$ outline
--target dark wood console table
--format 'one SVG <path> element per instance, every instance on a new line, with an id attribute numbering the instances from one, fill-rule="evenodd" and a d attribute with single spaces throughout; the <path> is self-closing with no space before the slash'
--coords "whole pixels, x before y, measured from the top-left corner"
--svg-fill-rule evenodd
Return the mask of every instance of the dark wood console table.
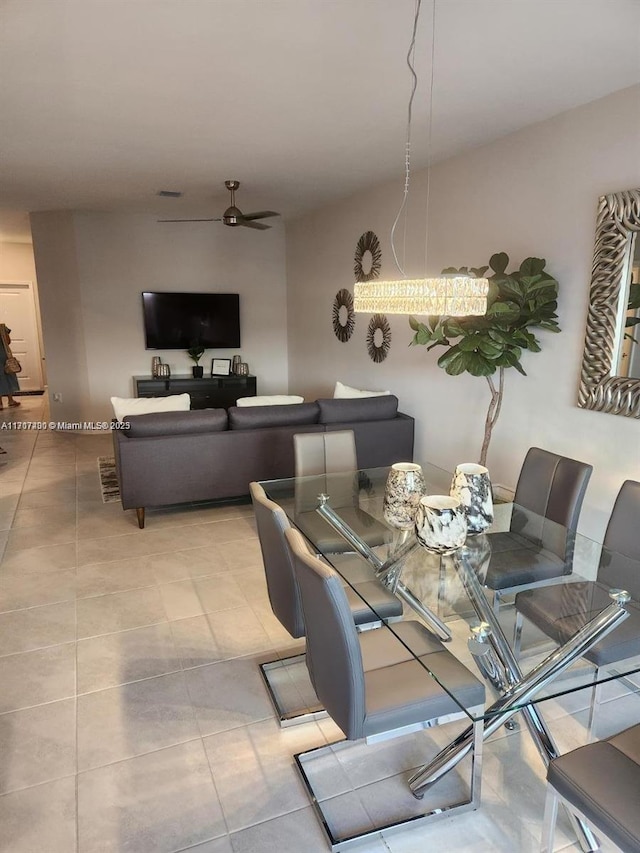
<path id="1" fill-rule="evenodd" d="M 207 377 L 196 379 L 189 375 L 173 375 L 169 377 L 133 376 L 136 397 L 159 397 L 185 393 L 191 394 L 191 409 L 218 408 L 226 408 L 236 404 L 238 397 L 256 396 L 256 376 L 240 376 L 235 375 Z"/>

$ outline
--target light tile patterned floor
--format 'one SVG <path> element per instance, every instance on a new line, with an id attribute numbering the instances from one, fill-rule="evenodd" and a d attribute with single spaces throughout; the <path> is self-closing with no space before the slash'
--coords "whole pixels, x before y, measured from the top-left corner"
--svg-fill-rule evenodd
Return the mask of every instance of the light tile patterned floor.
<path id="1" fill-rule="evenodd" d="M 328 720 L 280 731 L 258 672 L 257 663 L 289 652 L 293 643 L 270 612 L 251 508 L 246 506 L 149 511 L 146 530 L 138 530 L 134 512 L 101 501 L 96 458 L 111 453 L 110 435 L 0 430 L 0 528 L 0 853 L 174 853 L 187 849 L 199 853 L 321 853 L 328 848 L 290 759 L 293 753 L 335 740 L 336 730 Z M 503 732 L 486 745 L 483 806 L 476 812 L 363 845 L 362 853 L 422 853 L 425 849 L 455 851 L 537 851 L 544 798 L 543 769 L 526 731 Z M 358 745 L 330 756 L 319 771 L 325 794 L 344 794 L 330 803 L 338 822 L 359 811 L 392 810 L 407 794 L 401 771 L 411 766 L 419 751 L 435 752 L 452 734 L 442 729 L 415 738 L 368 747 Z M 573 696 L 544 708 L 563 750 L 584 742 L 586 697 Z M 609 705 L 606 724 L 613 730 L 638 719 L 638 698 Z M 21 409 L 1 412 L 0 422 L 39 420 L 46 416 L 41 398 L 23 398 Z M 576 849 L 565 819 L 556 834 L 558 849 Z"/>

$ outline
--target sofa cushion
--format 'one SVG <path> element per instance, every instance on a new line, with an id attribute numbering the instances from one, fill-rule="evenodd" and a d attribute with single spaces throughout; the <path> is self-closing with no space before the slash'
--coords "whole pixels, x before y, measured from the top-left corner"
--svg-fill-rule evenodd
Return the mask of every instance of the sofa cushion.
<path id="1" fill-rule="evenodd" d="M 124 423 L 129 425 L 127 429 L 122 431 L 127 437 L 132 438 L 186 434 L 194 434 L 224 431 L 228 428 L 227 413 L 225 409 L 205 409 L 180 412 L 161 412 L 124 417 Z"/>
<path id="2" fill-rule="evenodd" d="M 344 384 L 339 381 L 337 381 L 335 386 L 333 398 L 336 399 L 361 398 L 366 397 L 387 396 L 391 394 L 391 392 L 387 390 L 380 390 L 376 391 L 372 390 L 362 390 Z"/>
<path id="3" fill-rule="evenodd" d="M 188 393 L 153 398 L 130 398 L 110 397 L 116 419 L 121 421 L 128 415 L 139 415 L 156 412 L 179 411 L 188 411 L 190 407 L 190 397 Z"/>
<path id="4" fill-rule="evenodd" d="M 395 418 L 397 414 L 398 400 L 395 395 L 380 396 L 365 398 L 335 399 L 321 399 L 317 400 L 320 411 L 320 423 L 329 424 L 333 423 L 386 420 Z"/>
<path id="5" fill-rule="evenodd" d="M 240 407 L 246 407 L 272 405 L 286 405 L 299 404 L 304 402 L 304 397 L 295 395 L 259 395 L 251 397 L 246 397 L 238 398 L 236 405 Z"/>
<path id="6" fill-rule="evenodd" d="M 305 425 L 318 423 L 319 411 L 317 402 L 286 405 L 264 406 L 244 408 L 240 407 L 230 407 L 228 411 L 230 429 L 250 429 L 268 427 Z"/>

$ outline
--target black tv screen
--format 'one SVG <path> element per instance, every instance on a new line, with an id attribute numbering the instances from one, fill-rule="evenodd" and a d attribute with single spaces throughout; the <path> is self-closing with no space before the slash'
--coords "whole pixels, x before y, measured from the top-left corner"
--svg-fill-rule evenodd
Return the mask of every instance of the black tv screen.
<path id="1" fill-rule="evenodd" d="M 208 348 L 239 348 L 240 342 L 239 295 L 226 293 L 198 293 L 142 292 L 146 349 L 185 349 L 198 345 Z"/>

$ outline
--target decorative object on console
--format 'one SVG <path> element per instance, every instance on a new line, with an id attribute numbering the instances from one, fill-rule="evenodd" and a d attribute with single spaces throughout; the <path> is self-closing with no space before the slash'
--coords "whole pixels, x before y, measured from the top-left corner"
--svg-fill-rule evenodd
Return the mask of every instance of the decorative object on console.
<path id="1" fill-rule="evenodd" d="M 159 377 L 167 378 L 171 376 L 171 372 L 170 365 L 165 363 L 160 363 L 157 367 L 157 371 L 156 375 Z"/>
<path id="2" fill-rule="evenodd" d="M 237 375 L 242 376 L 249 376 L 249 365 L 245 362 L 241 362 L 238 366 L 237 371 Z"/>
<path id="3" fill-rule="evenodd" d="M 415 527 L 417 540 L 426 550 L 443 555 L 452 553 L 464 544 L 467 536 L 467 527 L 466 518 L 459 500 L 446 495 L 427 495 L 420 499 L 416 513 Z"/>
<path id="4" fill-rule="evenodd" d="M 194 367 L 192 368 L 193 378 L 203 378 L 203 367 L 199 365 L 199 361 L 205 351 L 204 347 L 198 344 L 194 344 L 186 351 L 189 357 L 194 363 Z"/>
<path id="5" fill-rule="evenodd" d="M 494 273 L 489 279 L 488 307 L 486 315 L 477 319 L 469 318 L 430 317 L 425 324 L 412 317 L 408 320 L 415 333 L 411 345 L 426 345 L 428 350 L 440 345 L 448 349 L 438 360 L 438 365 L 452 376 L 467 372 L 474 376 L 485 376 L 491 393 L 479 463 L 485 466 L 492 432 L 500 413 L 504 387 L 504 371 L 511 366 L 526 376 L 520 360 L 523 351 L 540 352 L 540 344 L 531 329 L 537 328 L 559 333 L 557 310 L 558 282 L 545 270 L 546 260 L 533 257 L 526 258 L 517 270 L 507 273 L 509 258 L 505 253 L 497 253 L 490 258 L 489 266 L 470 270 L 463 266 L 459 272 L 470 272 L 483 275 L 490 266 Z M 494 384 L 492 376 L 497 370 L 499 377 L 498 389 Z M 450 267 L 445 273 L 458 272 Z"/>
<path id="6" fill-rule="evenodd" d="M 116 419 L 121 422 L 125 416 L 174 411 L 190 411 L 190 394 L 184 393 L 158 397 L 119 398 L 114 396 L 110 398 Z"/>
<path id="7" fill-rule="evenodd" d="M 231 366 L 231 373 L 235 375 L 238 373 L 238 367 L 242 360 L 242 356 L 238 354 L 233 356 Z"/>
<path id="8" fill-rule="evenodd" d="M 231 359 L 213 358 L 211 365 L 211 376 L 226 376 L 230 375 L 231 369 Z"/>
<path id="9" fill-rule="evenodd" d="M 374 232 L 370 231 L 366 231 L 359 239 L 357 243 L 354 259 L 354 274 L 356 282 L 367 282 L 378 277 L 381 265 L 381 250 L 378 238 Z"/>
<path id="10" fill-rule="evenodd" d="M 255 396 L 238 398 L 236 405 L 240 407 L 262 406 L 269 405 L 290 405 L 303 403 L 305 399 L 301 396 L 293 395 L 257 395 Z"/>
<path id="11" fill-rule="evenodd" d="M 411 90 L 407 113 L 407 134 L 405 148 L 405 175 L 403 199 L 392 226 L 390 239 L 393 258 L 402 280 L 370 282 L 375 276 L 359 277 L 357 263 L 355 268 L 356 280 L 354 287 L 354 311 L 364 313 L 441 315 L 456 316 L 481 315 L 486 312 L 488 283 L 486 279 L 463 274 L 433 278 L 407 279 L 405 271 L 398 258 L 394 242 L 395 231 L 407 203 L 410 178 L 412 111 L 418 80 L 414 65 L 416 36 L 422 0 L 416 1 L 412 35 L 406 59 L 412 78 Z M 430 176 L 430 147 L 432 128 L 435 32 L 436 26 L 436 0 L 433 0 L 430 57 L 430 95 L 429 99 L 427 159 L 425 269 L 427 261 Z M 406 216 L 405 212 L 405 231 L 406 235 Z"/>
<path id="12" fill-rule="evenodd" d="M 382 390 L 378 391 L 358 389 L 344 384 L 339 381 L 336 381 L 333 397 L 335 399 L 357 398 L 366 397 L 387 396 L 391 394 L 391 392 Z"/>
<path id="13" fill-rule="evenodd" d="M 341 342 L 347 342 L 352 336 L 355 326 L 355 316 L 353 308 L 353 298 L 351 294 L 348 290 L 343 288 L 339 290 L 334 299 L 332 310 L 332 319 L 333 329 L 336 336 Z"/>
<path id="14" fill-rule="evenodd" d="M 367 334 L 367 349 L 370 357 L 375 363 L 379 363 L 386 359 L 391 345 L 391 329 L 388 321 L 384 315 L 378 314 L 374 314 L 369 323 Z"/>
<path id="15" fill-rule="evenodd" d="M 162 363 L 160 356 L 153 356 L 152 359 L 151 370 L 151 374 L 154 378 L 158 376 L 158 368 Z"/>
<path id="16" fill-rule="evenodd" d="M 413 463 L 393 463 L 386 482 L 383 504 L 383 517 L 390 526 L 402 530 L 408 530 L 414 528 L 418 504 L 425 491 L 425 483 L 423 473 L 420 465 Z"/>
<path id="17" fill-rule="evenodd" d="M 462 463 L 457 466 L 455 472 L 450 491 L 451 496 L 459 500 L 465 514 L 467 523 L 467 533 L 472 534 L 482 533 L 493 523 L 493 510 L 492 491 L 488 468 L 474 463 Z"/>

